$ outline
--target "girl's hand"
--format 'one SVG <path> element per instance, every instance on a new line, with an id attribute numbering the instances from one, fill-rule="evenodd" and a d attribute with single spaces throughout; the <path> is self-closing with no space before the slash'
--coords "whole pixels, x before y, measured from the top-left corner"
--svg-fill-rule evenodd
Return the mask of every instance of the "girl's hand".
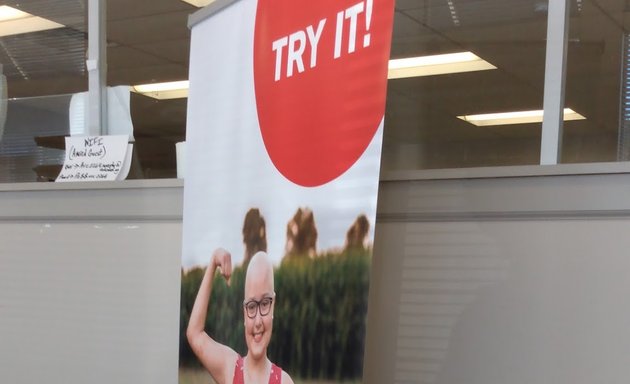
<path id="1" fill-rule="evenodd" d="M 230 280 L 232 272 L 232 268 L 231 255 L 228 251 L 222 248 L 219 248 L 214 251 L 211 261 L 211 266 L 219 270 L 220 274 L 225 278 L 228 285 L 230 285 Z"/>

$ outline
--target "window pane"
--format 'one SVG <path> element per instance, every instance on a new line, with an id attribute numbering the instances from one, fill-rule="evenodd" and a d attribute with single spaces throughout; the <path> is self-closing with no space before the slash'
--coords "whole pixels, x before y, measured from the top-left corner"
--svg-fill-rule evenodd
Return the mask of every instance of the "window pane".
<path id="1" fill-rule="evenodd" d="M 109 86 L 125 85 L 129 86 L 187 80 L 189 59 L 190 31 L 187 25 L 189 15 L 199 9 L 181 0 L 153 0 L 149 1 L 107 0 L 107 11 L 108 70 L 107 77 Z M 176 143 L 185 140 L 186 112 L 187 101 L 186 97 L 171 99 L 160 99 L 133 92 L 131 92 L 130 107 L 135 140 L 134 147 L 134 159 L 137 166 L 135 174 L 129 177 L 144 178 L 176 178 Z"/>
<path id="2" fill-rule="evenodd" d="M 572 0 L 568 48 L 565 106 L 575 110 L 584 116 L 585 120 L 565 122 L 563 132 L 562 163 L 617 161 L 618 143 L 620 151 L 620 160 L 628 160 L 628 134 L 626 121 L 628 118 L 626 109 L 620 110 L 620 104 L 628 102 L 629 90 L 628 77 L 628 42 L 627 35 L 630 22 L 627 15 L 628 7 L 626 0 L 607 0 L 603 1 L 581 0 Z"/>
<path id="3" fill-rule="evenodd" d="M 17 182 L 49 181 L 54 180 L 61 169 L 64 157 L 64 138 L 69 132 L 69 108 L 71 95 L 58 95 L 27 98 L 21 98 L 9 100 L 7 108 L 9 112 L 5 124 L 3 137 L 0 143 L 0 183 Z"/>
<path id="4" fill-rule="evenodd" d="M 87 90 L 87 74 L 85 68 L 85 54 L 87 47 L 86 35 L 87 31 L 85 0 L 23 0 L 19 1 L 2 1 L 3 10 L 22 18 L 11 20 L 9 25 L 0 25 L 0 63 L 3 67 L 3 72 L 7 79 L 9 98 L 28 97 L 69 93 Z M 37 17 L 42 23 L 36 26 L 42 30 L 28 28 L 34 24 L 29 20 Z"/>
<path id="5" fill-rule="evenodd" d="M 398 0 L 396 5 L 391 58 L 434 55 L 457 52 L 471 52 L 497 68 L 492 69 L 389 80 L 384 139 L 383 170 L 422 169 L 530 164 L 538 164 L 540 155 L 541 122 L 517 124 L 505 122 L 494 125 L 478 126 L 462 120 L 457 116 L 519 111 L 542 110 L 546 40 L 547 2 L 538 0 Z"/>
<path id="6" fill-rule="evenodd" d="M 87 0 L 23 0 L 3 3 L 18 11 L 49 20 L 53 28 L 31 32 L 25 31 L 5 36 L 0 23 L 0 63 L 6 79 L 6 86 L 0 85 L 0 121 L 7 120 L 4 129 L 0 129 L 0 182 L 19 182 L 55 179 L 54 169 L 59 169 L 63 159 L 63 149 L 47 147 L 71 134 L 101 134 L 85 123 L 89 118 L 83 106 L 87 103 L 88 79 L 86 64 L 88 45 Z M 187 80 L 190 32 L 187 26 L 188 16 L 200 9 L 180 0 L 107 0 L 106 42 L 107 50 L 107 84 L 109 88 L 123 86 L 124 93 L 109 95 L 108 112 L 118 109 L 117 116 L 134 125 L 130 132 L 135 138 L 132 165 L 128 178 L 167 178 L 176 176 L 175 143 L 185 140 L 186 98 L 158 99 L 133 92 L 130 87 L 135 85 L 180 80 Z M 110 118 L 109 133 L 119 133 L 121 125 Z M 14 32 L 22 27 L 14 23 L 10 29 Z"/>
<path id="7" fill-rule="evenodd" d="M 48 180 L 55 169 L 59 170 L 63 157 L 63 151 L 58 148 L 58 143 L 63 143 L 63 136 L 68 135 L 70 124 L 70 105 L 71 93 L 87 91 L 87 74 L 85 69 L 86 35 L 86 3 L 82 0 L 23 0 L 2 2 L 0 11 L 5 19 L 0 26 L 0 183 Z"/>

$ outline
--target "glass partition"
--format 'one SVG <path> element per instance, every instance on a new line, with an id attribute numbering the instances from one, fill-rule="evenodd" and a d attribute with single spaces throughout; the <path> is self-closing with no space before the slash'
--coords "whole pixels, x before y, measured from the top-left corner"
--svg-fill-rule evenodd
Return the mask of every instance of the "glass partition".
<path id="1" fill-rule="evenodd" d="M 397 0 L 393 33 L 388 100 L 385 115 L 382 170 L 422 170 L 423 169 L 539 164 L 545 70 L 548 0 Z M 176 178 L 176 143 L 185 140 L 186 90 L 169 96 L 140 92 L 139 85 L 188 80 L 190 33 L 187 18 L 199 8 L 181 0 L 107 0 L 107 86 L 127 86 L 133 91 L 129 96 L 129 110 L 133 126 L 135 171 L 130 178 Z M 578 120 L 564 120 L 561 163 L 584 163 L 630 159 L 630 71 L 627 0 L 567 0 L 570 8 L 565 106 L 579 114 Z M 29 15 L 50 21 L 47 27 L 32 32 L 13 27 L 8 34 L 0 22 L 0 64 L 6 81 L 3 91 L 10 100 L 0 169 L 4 170 L 1 182 L 29 181 L 35 165 L 19 157 L 19 151 L 8 137 L 15 134 L 10 109 L 46 95 L 68 95 L 87 91 L 87 0 L 25 0 L 2 3 Z M 34 136 L 59 136 L 60 132 L 54 125 L 38 127 Z M 486 116 L 495 113 L 526 112 L 537 115 L 515 120 L 513 116 Z M 421 68 L 406 68 L 398 59 L 416 58 Z"/>
<path id="2" fill-rule="evenodd" d="M 70 121 L 69 110 L 71 95 L 59 95 L 25 98 L 16 98 L 8 100 L 6 111 L 4 130 L 0 129 L 0 183 L 17 182 L 49 181 L 54 180 L 61 169 L 64 157 L 64 138 L 69 132 Z"/>
<path id="3" fill-rule="evenodd" d="M 571 108 L 582 114 L 586 118 L 578 121 L 565 122 L 563 130 L 562 163 L 576 163 L 630 160 L 627 107 L 630 85 L 628 81 L 628 33 L 630 25 L 628 14 L 630 3 L 624 0 L 572 0 L 570 13 L 565 106 Z"/>
<path id="4" fill-rule="evenodd" d="M 176 166 L 176 143 L 185 141 L 187 97 L 186 87 L 174 93 L 162 92 L 151 92 L 141 93 L 142 89 L 137 86 L 186 81 L 188 77 L 190 34 L 188 26 L 188 17 L 200 8 L 180 0 L 107 0 L 107 84 L 111 86 L 126 85 L 134 87 L 131 96 L 131 112 L 135 141 L 135 153 L 140 169 L 136 177 L 149 178 L 173 178 L 177 177 Z"/>
<path id="5" fill-rule="evenodd" d="M 490 65 L 480 66 L 478 62 L 450 63 L 438 71 L 423 71 L 417 76 L 389 80 L 384 139 L 383 170 L 427 169 L 532 164 L 538 164 L 540 151 L 541 122 L 515 124 L 511 121 L 479 122 L 473 121 L 474 115 L 523 111 L 542 110 L 546 40 L 547 2 L 538 0 L 398 0 L 396 6 L 392 58 L 422 57 L 460 52 L 470 52 Z"/>
<path id="6" fill-rule="evenodd" d="M 85 57 L 87 46 L 86 0 L 22 0 L 18 1 L 3 1 L 0 5 L 0 183 L 54 180 L 63 159 L 63 136 L 69 133 L 69 106 L 72 93 L 87 91 L 87 74 L 85 66 Z"/>
<path id="7" fill-rule="evenodd" d="M 87 75 L 85 64 L 87 41 L 86 0 L 22 0 L 18 1 L 1 1 L 0 6 L 0 63 L 2 72 L 6 77 L 9 98 L 28 97 L 73 93 L 87 90 Z"/>

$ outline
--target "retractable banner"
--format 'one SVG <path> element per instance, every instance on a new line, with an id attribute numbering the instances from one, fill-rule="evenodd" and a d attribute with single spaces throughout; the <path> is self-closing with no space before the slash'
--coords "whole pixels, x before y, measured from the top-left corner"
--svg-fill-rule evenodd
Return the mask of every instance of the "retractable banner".
<path id="1" fill-rule="evenodd" d="M 368 292 L 376 207 L 394 0 L 240 0 L 218 1 L 191 17 L 192 31 L 185 176 L 180 337 L 180 383 L 202 380 L 209 374 L 219 383 L 251 382 L 269 376 L 269 382 L 316 381 L 361 381 Z"/>

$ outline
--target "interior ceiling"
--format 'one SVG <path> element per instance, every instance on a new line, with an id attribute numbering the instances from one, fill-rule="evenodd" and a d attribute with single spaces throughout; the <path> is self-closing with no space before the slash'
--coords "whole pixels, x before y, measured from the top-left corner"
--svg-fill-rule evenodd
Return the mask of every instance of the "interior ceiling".
<path id="1" fill-rule="evenodd" d="M 395 80 L 389 82 L 386 137 L 394 141 L 485 139 L 491 137 L 540 135 L 539 131 L 524 128 L 474 130 L 466 123 L 458 121 L 455 116 L 465 114 L 542 108 L 546 38 L 547 0 L 397 0 L 392 49 L 392 58 L 470 50 L 498 67 L 498 70 Z M 186 20 L 197 8 L 179 0 L 107 0 L 107 80 L 109 85 L 135 84 L 187 79 L 190 33 Z M 78 92 L 88 89 L 84 62 L 87 47 L 86 0 L 21 0 L 0 2 L 60 22 L 68 27 L 56 30 L 0 38 L 0 61 L 8 78 L 10 98 Z M 575 123 L 576 130 L 616 130 L 618 123 L 619 87 L 621 59 L 621 37 L 625 30 L 626 0 L 571 0 L 571 22 L 566 103 L 588 117 L 588 124 Z M 186 100 L 158 101 L 134 94 L 132 102 L 136 137 L 176 141 L 184 138 Z M 601 92 L 610 86 L 617 91 Z"/>

